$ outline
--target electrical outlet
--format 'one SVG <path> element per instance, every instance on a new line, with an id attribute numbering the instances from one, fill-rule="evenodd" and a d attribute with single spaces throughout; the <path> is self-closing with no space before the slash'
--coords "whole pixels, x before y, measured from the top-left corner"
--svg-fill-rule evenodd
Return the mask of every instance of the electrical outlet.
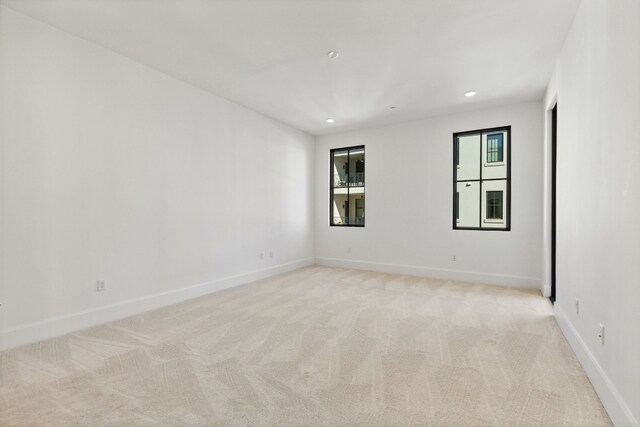
<path id="1" fill-rule="evenodd" d="M 351 253 L 352 252 L 352 248 L 350 247 L 348 247 L 347 250 L 348 253 Z"/>
<path id="2" fill-rule="evenodd" d="M 106 280 L 97 280 L 96 285 L 96 291 L 98 292 L 107 291 Z"/>
<path id="3" fill-rule="evenodd" d="M 259 255 L 259 257 L 262 261 L 264 258 L 264 254 L 262 251 Z"/>
<path id="4" fill-rule="evenodd" d="M 599 326 L 598 338 L 600 338 L 601 344 L 603 344 L 604 346 L 605 340 L 605 330 L 603 325 L 601 323 Z"/>
<path id="5" fill-rule="evenodd" d="M 579 300 L 577 297 L 575 300 L 575 306 L 576 314 L 579 314 Z"/>
<path id="6" fill-rule="evenodd" d="M 270 251 L 269 253 L 269 257 L 272 258 L 274 257 L 274 255 L 273 251 Z"/>
<path id="7" fill-rule="evenodd" d="M 457 258 L 455 254 L 454 253 L 451 257 L 451 260 L 455 262 L 456 260 L 457 262 Z"/>

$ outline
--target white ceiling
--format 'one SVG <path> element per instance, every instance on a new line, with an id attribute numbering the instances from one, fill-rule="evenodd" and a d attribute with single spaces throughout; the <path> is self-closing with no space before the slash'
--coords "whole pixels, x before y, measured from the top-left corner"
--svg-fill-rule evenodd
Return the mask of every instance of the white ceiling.
<path id="1" fill-rule="evenodd" d="M 160 0 L 1 0 L 4 5 L 105 47 L 163 72 L 315 135 L 398 122 L 433 115 L 541 98 L 580 0 Z M 330 61 L 325 54 L 331 50 L 339 51 L 339 58 Z M 478 91 L 476 98 L 465 98 L 463 94 L 470 89 Z M 335 117 L 335 124 L 326 124 L 326 117 Z"/>

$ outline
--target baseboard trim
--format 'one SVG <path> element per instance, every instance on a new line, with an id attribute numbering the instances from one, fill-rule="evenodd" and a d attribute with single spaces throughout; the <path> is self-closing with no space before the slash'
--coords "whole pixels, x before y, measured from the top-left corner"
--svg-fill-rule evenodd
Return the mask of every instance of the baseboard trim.
<path id="1" fill-rule="evenodd" d="M 208 294 L 287 272 L 314 264 L 314 258 L 306 258 L 291 262 L 215 280 L 149 296 L 129 300 L 118 303 L 53 318 L 0 331 L 0 350 L 4 350 L 77 331 L 108 322 L 139 314 L 143 312 L 192 299 Z"/>
<path id="2" fill-rule="evenodd" d="M 608 376 L 573 325 L 564 311 L 560 308 L 558 304 L 554 304 L 554 315 L 564 335 L 585 371 L 609 416 L 615 426 L 627 426 L 640 427 L 640 425 L 628 406 Z"/>
<path id="3" fill-rule="evenodd" d="M 440 279 L 470 282 L 505 286 L 541 290 L 541 280 L 527 277 L 513 276 L 454 270 L 388 263 L 381 263 L 364 261 L 317 257 L 315 260 L 317 264 L 329 266 L 348 268 L 398 274 L 431 277 Z"/>
<path id="4" fill-rule="evenodd" d="M 551 295 L 551 286 L 547 284 L 545 284 L 542 289 L 542 293 L 544 297 L 550 297 Z"/>

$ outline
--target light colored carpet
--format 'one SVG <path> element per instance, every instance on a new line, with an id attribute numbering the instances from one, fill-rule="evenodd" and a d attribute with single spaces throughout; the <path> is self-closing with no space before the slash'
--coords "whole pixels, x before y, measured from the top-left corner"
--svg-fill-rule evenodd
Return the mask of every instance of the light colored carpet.
<path id="1" fill-rule="evenodd" d="M 553 318 L 550 303 L 537 292 L 335 268 L 313 266 L 290 273 L 54 339 L 0 353 L 0 425 L 56 426 L 61 425 L 278 425 L 382 425 L 386 426 L 545 425 L 602 426 L 611 424 L 602 405 Z"/>

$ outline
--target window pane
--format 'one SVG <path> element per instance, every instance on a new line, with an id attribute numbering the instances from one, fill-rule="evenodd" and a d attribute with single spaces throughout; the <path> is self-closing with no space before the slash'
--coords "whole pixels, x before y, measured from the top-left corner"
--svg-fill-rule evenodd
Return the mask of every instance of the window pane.
<path id="1" fill-rule="evenodd" d="M 497 134 L 491 134 L 487 136 L 487 163 L 498 162 L 503 162 L 503 136 L 502 132 Z"/>
<path id="2" fill-rule="evenodd" d="M 345 150 L 335 151 L 333 154 L 333 172 L 332 170 L 333 178 L 332 185 L 335 187 L 346 187 L 348 182 L 347 172 L 348 164 L 348 156 L 349 152 L 346 148 Z"/>
<path id="3" fill-rule="evenodd" d="M 359 194 L 352 194 L 350 197 L 351 201 L 350 205 L 354 206 L 353 207 L 352 215 L 350 215 L 350 220 L 351 224 L 356 225 L 364 225 L 365 215 L 365 203 L 364 194 L 363 193 Z"/>
<path id="4" fill-rule="evenodd" d="M 483 160 L 482 171 L 482 179 L 506 179 L 508 170 L 507 162 L 508 158 L 507 152 L 508 148 L 508 132 L 503 131 L 497 132 L 482 133 L 482 156 Z"/>
<path id="5" fill-rule="evenodd" d="M 332 225 L 345 225 L 349 224 L 349 203 L 348 199 L 347 188 L 334 188 L 333 193 L 332 210 L 331 208 L 332 216 Z"/>
<path id="6" fill-rule="evenodd" d="M 458 181 L 480 179 L 480 161 L 481 137 L 480 133 L 475 135 L 471 135 L 461 136 L 457 138 L 457 145 L 456 150 L 458 158 L 457 161 L 457 174 L 456 176 Z"/>
<path id="7" fill-rule="evenodd" d="M 355 149 L 350 149 L 349 152 L 350 156 L 349 173 L 349 186 L 364 186 L 365 159 L 364 152 L 364 148 L 359 148 Z"/>
<path id="8" fill-rule="evenodd" d="M 507 227 L 507 209 L 508 205 L 507 194 L 507 180 L 492 180 L 482 182 L 482 228 L 495 228 L 499 229 Z"/>
<path id="9" fill-rule="evenodd" d="M 479 182 L 457 182 L 458 215 L 456 222 L 457 227 L 466 228 L 464 227 L 478 228 L 480 225 L 480 186 Z"/>

